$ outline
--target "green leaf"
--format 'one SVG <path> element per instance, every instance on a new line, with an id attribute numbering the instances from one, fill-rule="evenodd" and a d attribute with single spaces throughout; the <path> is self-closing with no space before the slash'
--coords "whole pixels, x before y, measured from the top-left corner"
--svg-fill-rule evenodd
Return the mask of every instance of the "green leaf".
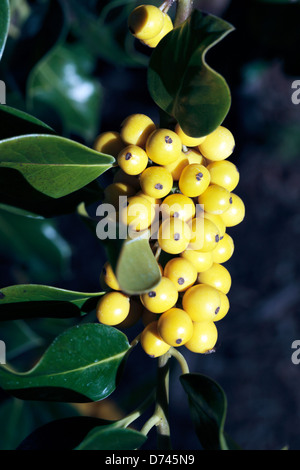
<path id="1" fill-rule="evenodd" d="M 86 313 L 94 308 L 99 298 L 105 292 L 91 293 L 85 293 L 67 290 L 49 286 L 29 284 L 10 286 L 0 289 L 0 321 L 31 318 L 70 318 L 82 315 L 82 312 Z"/>
<path id="2" fill-rule="evenodd" d="M 94 66 L 94 61 L 88 50 L 81 44 L 60 44 L 38 63 L 31 73 L 27 85 L 28 108 L 43 118 L 47 117 L 49 109 L 53 108 L 62 121 L 62 135 L 69 137 L 76 135 L 84 138 L 88 143 L 94 139 L 99 127 L 102 101 L 102 87 L 98 79 L 94 78 L 92 74 Z"/>
<path id="3" fill-rule="evenodd" d="M 29 400 L 72 402 L 82 402 L 97 401 L 105 398 L 113 392 L 116 388 L 119 369 L 130 347 L 126 336 L 116 329 L 105 325 L 86 323 L 69 329 L 57 337 L 49 347 L 36 365 L 30 370 L 26 372 L 17 372 L 5 366 L 0 367 L 0 386 L 8 393 L 18 398 Z"/>
<path id="4" fill-rule="evenodd" d="M 0 433 L 0 450 L 15 450 L 18 445 L 37 427 L 46 426 L 47 422 L 52 420 L 63 421 L 63 419 L 70 419 L 69 417 L 76 414 L 75 408 L 67 404 L 50 403 L 26 402 L 13 398 L 11 398 L 4 401 L 0 406 L 0 420 L 1 424 Z"/>
<path id="5" fill-rule="evenodd" d="M 227 439 L 224 433 L 224 427 L 227 410 L 227 401 L 226 396 L 222 388 L 213 380 L 203 375 L 194 373 L 195 374 L 185 374 L 180 377 L 181 382 L 186 393 L 187 393 L 190 407 L 191 415 L 199 441 L 205 450 L 229 450 L 237 447 L 231 439 Z"/>
<path id="6" fill-rule="evenodd" d="M 67 195 L 83 187 L 97 178 L 104 172 L 110 168 L 114 162 L 114 158 L 108 155 L 102 154 L 74 141 L 57 136 L 45 135 L 28 135 L 0 141 L 0 168 L 5 168 L 16 169 L 22 174 L 29 184 L 42 193 L 56 199 Z"/>
<path id="7" fill-rule="evenodd" d="M 47 283 L 56 281 L 60 278 L 64 277 L 69 271 L 70 267 L 71 249 L 68 243 L 60 234 L 54 221 L 37 219 L 11 213 L 6 210 L 2 210 L 0 205 L 0 251 L 4 256 L 12 258 L 17 264 L 21 264 L 26 267 L 29 277 L 32 282 L 36 282 Z"/>
<path id="8" fill-rule="evenodd" d="M 45 133 L 50 134 L 55 133 L 53 129 L 43 122 L 37 119 L 33 116 L 17 109 L 10 107 L 6 105 L 0 105 L 0 120 L 1 124 L 0 129 L 0 140 L 2 140 L 22 135 L 31 134 Z"/>
<path id="9" fill-rule="evenodd" d="M 5 46 L 9 28 L 10 18 L 10 12 L 9 1 L 7 0 L 1 0 L 0 9 L 0 60 L 2 56 Z"/>
<path id="10" fill-rule="evenodd" d="M 228 112 L 231 104 L 231 97 L 229 88 L 224 78 L 207 64 L 205 58 L 207 51 L 234 29 L 232 25 L 221 19 L 212 15 L 207 15 L 199 11 L 195 10 L 187 20 L 164 37 L 152 54 L 148 71 L 148 85 L 150 94 L 157 105 L 164 111 L 178 121 L 184 132 L 193 137 L 203 136 L 212 132 L 222 123 Z"/>
<path id="11" fill-rule="evenodd" d="M 128 429 L 118 429 L 113 427 L 107 426 L 103 426 L 98 428 L 93 429 L 83 441 L 75 450 L 135 450 L 139 448 L 144 444 L 147 439 L 147 437 L 143 434 L 134 430 Z"/>

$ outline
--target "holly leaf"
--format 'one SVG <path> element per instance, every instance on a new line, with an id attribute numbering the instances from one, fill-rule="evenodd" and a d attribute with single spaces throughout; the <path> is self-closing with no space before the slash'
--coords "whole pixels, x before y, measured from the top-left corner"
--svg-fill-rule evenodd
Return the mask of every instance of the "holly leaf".
<path id="1" fill-rule="evenodd" d="M 0 120 L 1 124 L 0 129 L 0 140 L 2 140 L 22 135 L 43 133 L 51 134 L 56 132 L 52 128 L 43 122 L 31 115 L 20 110 L 11 107 L 7 105 L 0 105 Z"/>
<path id="2" fill-rule="evenodd" d="M 148 86 L 150 94 L 157 105 L 176 120 L 186 134 L 195 137 L 204 136 L 214 131 L 224 120 L 230 108 L 231 102 L 230 90 L 224 78 L 207 64 L 206 55 L 208 51 L 234 29 L 232 25 L 216 16 L 205 14 L 196 9 L 189 18 L 179 26 L 175 28 L 163 38 L 151 56 L 148 72 Z"/>

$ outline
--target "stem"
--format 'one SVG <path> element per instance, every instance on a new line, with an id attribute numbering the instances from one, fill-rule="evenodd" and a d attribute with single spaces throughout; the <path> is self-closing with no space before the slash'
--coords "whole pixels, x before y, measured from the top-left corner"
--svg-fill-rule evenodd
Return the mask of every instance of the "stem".
<path id="1" fill-rule="evenodd" d="M 176 0 L 167 0 L 162 3 L 162 5 L 158 8 L 165 13 L 167 13 L 170 8 Z"/>
<path id="2" fill-rule="evenodd" d="M 168 450 L 172 449 L 170 437 L 170 430 L 168 417 L 169 397 L 169 362 L 170 356 L 168 352 L 166 354 L 158 358 L 157 384 L 156 407 L 154 414 L 160 417 L 160 420 L 157 426 L 157 435 L 158 449 L 163 450 Z"/>
<path id="3" fill-rule="evenodd" d="M 193 10 L 193 6 L 194 0 L 177 0 L 177 7 L 175 19 L 174 24 L 175 27 L 178 26 L 186 20 L 191 14 Z"/>
<path id="4" fill-rule="evenodd" d="M 188 374 L 189 372 L 189 367 L 187 362 L 183 355 L 176 349 L 172 347 L 171 347 L 169 351 L 170 355 L 174 357 L 178 362 L 181 368 L 182 374 Z"/>
<path id="5" fill-rule="evenodd" d="M 154 401 L 155 395 L 155 391 L 153 390 L 149 395 L 141 404 L 138 408 L 124 418 L 120 420 L 116 424 L 118 428 L 121 427 L 127 427 L 144 413 L 152 403 Z"/>

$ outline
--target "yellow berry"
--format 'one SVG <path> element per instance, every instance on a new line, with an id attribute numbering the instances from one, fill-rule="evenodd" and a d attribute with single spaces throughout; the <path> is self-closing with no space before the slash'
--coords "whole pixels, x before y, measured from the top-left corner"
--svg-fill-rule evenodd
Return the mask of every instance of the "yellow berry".
<path id="1" fill-rule="evenodd" d="M 141 301 L 145 308 L 154 313 L 161 313 L 173 307 L 176 303 L 178 299 L 178 292 L 175 286 L 171 280 L 163 276 L 160 281 L 158 285 L 150 291 L 141 295 Z"/>
<path id="2" fill-rule="evenodd" d="M 225 234 L 220 240 L 218 244 L 214 250 L 213 249 L 212 254 L 213 262 L 221 264 L 224 263 L 230 259 L 233 254 L 234 250 L 234 243 L 232 237 L 226 233 Z"/>
<path id="3" fill-rule="evenodd" d="M 172 20 L 168 14 L 164 13 L 163 12 L 164 19 L 164 23 L 162 29 L 157 35 L 150 39 L 143 41 L 147 46 L 153 48 L 157 47 L 157 46 L 164 36 L 165 37 L 172 29 L 173 31 L 173 24 Z"/>
<path id="4" fill-rule="evenodd" d="M 242 222 L 245 216 L 245 206 L 243 200 L 237 195 L 233 193 L 230 194 L 231 202 L 231 203 L 229 207 L 225 212 L 221 214 L 221 217 L 226 227 L 232 227 L 237 225 Z"/>
<path id="5" fill-rule="evenodd" d="M 158 321 L 157 329 L 159 334 L 164 341 L 171 346 L 177 347 L 185 344 L 191 337 L 193 333 L 193 323 L 190 317 L 184 310 L 177 308 L 172 308 L 161 315 Z"/>
<path id="6" fill-rule="evenodd" d="M 113 183 L 123 183 L 133 187 L 137 192 L 140 188 L 140 185 L 138 177 L 133 175 L 129 175 L 124 172 L 121 168 L 118 168 L 113 178 Z"/>
<path id="7" fill-rule="evenodd" d="M 192 263 L 196 269 L 198 273 L 201 272 L 205 271 L 211 267 L 213 263 L 212 256 L 212 252 L 204 252 L 196 250 L 192 250 L 188 249 L 186 250 L 180 254 L 180 256 Z"/>
<path id="8" fill-rule="evenodd" d="M 215 323 L 211 321 L 211 322 L 194 323 L 194 327 L 193 334 L 190 340 L 186 344 L 185 342 L 185 347 L 192 352 L 197 353 L 204 354 L 210 352 L 215 346 L 217 342 L 218 336 L 218 332 Z"/>
<path id="9" fill-rule="evenodd" d="M 124 142 L 123 142 L 119 133 L 111 131 L 107 131 L 100 134 L 96 139 L 93 146 L 95 150 L 99 152 L 117 157 L 117 156 L 124 146 Z"/>
<path id="10" fill-rule="evenodd" d="M 200 152 L 193 148 L 189 148 L 187 152 L 185 152 L 186 157 L 188 158 L 189 164 L 200 164 L 204 166 L 207 166 L 207 162 L 203 155 L 199 153 Z"/>
<path id="11" fill-rule="evenodd" d="M 164 220 L 159 228 L 158 239 L 158 243 L 162 250 L 170 254 L 178 254 L 184 251 L 187 247 L 189 243 L 191 236 L 191 231 L 187 223 L 180 219 L 176 218 L 172 218 Z"/>
<path id="12" fill-rule="evenodd" d="M 152 38 L 159 34 L 163 27 L 164 23 L 164 15 L 160 9 L 153 5 L 140 5 L 133 10 L 130 15 L 128 19 L 128 26 L 131 33 L 138 39 L 144 41 Z"/>
<path id="13" fill-rule="evenodd" d="M 231 287 L 231 276 L 228 270 L 222 265 L 217 263 L 213 263 L 212 267 L 206 271 L 198 274 L 198 282 L 211 286 L 221 291 L 226 294 L 228 293 Z"/>
<path id="14" fill-rule="evenodd" d="M 219 231 L 216 225 L 210 220 L 206 218 L 202 217 L 196 217 L 190 222 L 190 226 L 192 234 L 190 242 L 188 248 L 192 250 L 200 250 L 204 252 L 208 252 L 213 250 L 217 245 L 220 238 Z"/>
<path id="15" fill-rule="evenodd" d="M 145 151 L 141 147 L 134 145 L 129 145 L 124 148 L 118 155 L 117 162 L 120 167 L 126 173 L 130 175 L 138 175 L 144 171 L 148 164 L 148 157 Z"/>
<path id="16" fill-rule="evenodd" d="M 220 238 L 223 237 L 226 231 L 226 227 L 220 215 L 208 213 L 209 212 L 204 212 L 203 214 L 204 218 L 212 221 L 217 227 L 219 231 Z"/>
<path id="17" fill-rule="evenodd" d="M 126 318 L 129 313 L 130 307 L 130 300 L 128 296 L 120 292 L 113 291 L 105 294 L 99 301 L 96 308 L 96 314 L 99 322 L 110 326 L 117 325 L 122 322 Z"/>
<path id="18" fill-rule="evenodd" d="M 221 301 L 220 309 L 214 320 L 214 322 L 220 321 L 222 319 L 226 316 L 229 310 L 230 306 L 228 296 L 221 291 L 219 291 L 219 293 Z"/>
<path id="19" fill-rule="evenodd" d="M 140 177 L 140 184 L 143 192 L 149 196 L 156 198 L 162 198 L 166 196 L 171 191 L 173 184 L 173 179 L 171 174 L 165 168 L 158 166 L 150 166 L 143 171 Z"/>
<path id="20" fill-rule="evenodd" d="M 196 282 L 197 278 L 197 271 L 193 264 L 188 261 L 182 257 L 175 257 L 170 260 L 166 263 L 164 270 L 164 276 L 170 279 L 174 284 L 179 292 L 185 291 L 186 289 L 190 287 Z"/>
<path id="21" fill-rule="evenodd" d="M 196 210 L 195 205 L 192 199 L 184 195 L 179 193 L 175 193 L 168 196 L 164 199 L 162 204 L 160 208 L 162 213 L 163 218 L 171 217 L 178 218 L 186 222 L 192 219 L 195 215 Z"/>
<path id="22" fill-rule="evenodd" d="M 120 287 L 112 268 L 110 263 L 107 261 L 104 265 L 102 272 L 103 274 L 103 279 L 106 285 L 112 289 L 118 291 L 120 290 Z"/>
<path id="23" fill-rule="evenodd" d="M 161 337 L 158 332 L 157 321 L 153 321 L 147 325 L 144 329 L 141 334 L 140 341 L 141 346 L 147 355 L 153 358 L 159 357 L 168 352 L 170 345 L 165 342 Z"/>
<path id="24" fill-rule="evenodd" d="M 237 167 L 231 162 L 226 160 L 222 160 L 224 161 L 211 162 L 207 167 L 210 173 L 211 179 L 211 184 L 216 184 L 227 189 L 230 192 L 234 190 L 238 184 L 240 176 Z"/>
<path id="25" fill-rule="evenodd" d="M 148 137 L 156 128 L 154 123 L 151 118 L 146 115 L 142 114 L 132 114 L 125 119 L 122 123 L 120 133 L 121 137 L 125 144 L 130 145 L 130 144 L 138 146 L 144 148 Z"/>
<path id="26" fill-rule="evenodd" d="M 200 164 L 190 164 L 184 168 L 181 174 L 179 181 L 179 188 L 181 192 L 185 195 L 189 197 L 196 197 L 200 195 L 208 188 L 210 181 L 210 174 L 206 167 Z"/>
<path id="27" fill-rule="evenodd" d="M 232 134 L 228 129 L 223 126 L 219 126 L 217 129 L 207 136 L 203 143 L 200 144 L 198 148 L 205 158 L 212 161 L 218 161 L 223 160 L 229 157 L 233 152 L 235 146 L 235 142 L 234 138 Z"/>
<path id="28" fill-rule="evenodd" d="M 138 301 L 134 299 L 130 298 L 130 309 L 128 314 L 126 318 L 119 324 L 116 326 L 120 329 L 126 329 L 131 327 L 135 325 L 140 319 L 142 314 L 143 308 L 142 304 Z"/>
<path id="29" fill-rule="evenodd" d="M 104 203 L 111 204 L 118 210 L 119 208 L 119 198 L 122 196 L 130 197 L 134 195 L 135 195 L 136 191 L 135 188 L 126 183 L 113 183 L 109 185 L 104 189 Z"/>
<path id="30" fill-rule="evenodd" d="M 226 211 L 229 207 L 231 203 L 231 193 L 226 189 L 220 186 L 212 184 L 198 197 L 199 204 L 203 205 L 204 211 L 210 213 L 214 214 L 219 215 Z"/>
<path id="31" fill-rule="evenodd" d="M 138 231 L 142 231 L 146 229 L 150 226 L 153 221 L 155 217 L 155 210 L 153 206 L 150 201 L 143 197 L 138 196 L 135 196 L 128 198 L 128 205 L 120 209 L 120 219 L 121 223 L 129 226 L 133 230 Z"/>
<path id="32" fill-rule="evenodd" d="M 195 147 L 201 144 L 205 140 L 206 136 L 198 137 L 191 137 L 189 136 L 184 132 L 178 122 L 175 127 L 175 132 L 177 133 L 181 140 L 182 144 L 188 147 Z"/>
<path id="33" fill-rule="evenodd" d="M 167 165 L 176 161 L 180 157 L 182 149 L 182 145 L 180 139 L 176 133 L 170 130 L 161 128 L 154 131 L 148 138 L 146 144 L 146 151 L 150 159 L 155 163 L 159 165 Z"/>
<path id="34" fill-rule="evenodd" d="M 141 190 L 142 191 L 137 192 L 136 195 L 137 196 L 143 197 L 153 204 L 154 205 L 160 205 L 161 203 L 161 199 L 159 198 L 153 197 L 146 194 Z"/>
<path id="35" fill-rule="evenodd" d="M 167 165 L 164 165 L 164 169 L 165 168 L 170 172 L 172 176 L 174 181 L 178 181 L 182 172 L 182 171 L 189 163 L 189 159 L 185 153 L 181 152 L 180 156 L 173 162 Z"/>
<path id="36" fill-rule="evenodd" d="M 218 313 L 220 309 L 221 302 L 219 293 L 217 289 L 211 286 L 203 284 L 198 284 L 189 288 L 184 294 L 182 300 L 182 304 L 183 308 L 188 314 L 194 322 L 209 321 L 213 321 L 215 317 Z"/>

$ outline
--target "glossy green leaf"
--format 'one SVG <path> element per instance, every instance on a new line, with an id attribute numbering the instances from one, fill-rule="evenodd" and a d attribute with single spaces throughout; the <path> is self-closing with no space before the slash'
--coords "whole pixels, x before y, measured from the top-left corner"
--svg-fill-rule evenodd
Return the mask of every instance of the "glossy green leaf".
<path id="1" fill-rule="evenodd" d="M 6 105 L 0 105 L 0 140 L 2 140 L 22 135 L 31 134 L 39 134 L 37 133 L 46 134 L 44 133 L 50 134 L 55 133 L 53 129 L 48 125 L 27 113 L 24 112 Z"/>
<path id="2" fill-rule="evenodd" d="M 51 403 L 26 402 L 15 398 L 11 398 L 4 401 L 0 406 L 0 420 L 1 424 L 0 431 L 0 450 L 15 450 L 25 438 L 37 428 L 41 427 L 50 421 L 68 419 L 73 415 L 75 420 L 77 414 L 76 409 L 69 404 Z"/>
<path id="3" fill-rule="evenodd" d="M 114 158 L 108 155 L 102 154 L 74 141 L 57 136 L 45 135 L 29 135 L 0 141 L 0 168 L 8 168 L 18 170 L 24 177 L 30 185 L 40 192 L 53 198 L 60 198 L 82 188 L 89 183 L 94 180 L 111 167 L 114 162 Z"/>
<path id="4" fill-rule="evenodd" d="M 43 118 L 47 117 L 49 109 L 53 109 L 62 122 L 62 133 L 66 138 L 75 135 L 83 137 L 85 141 L 90 142 L 94 139 L 99 127 L 102 102 L 102 87 L 98 79 L 93 77 L 94 59 L 83 45 L 75 43 L 76 44 L 60 44 L 41 60 L 31 72 L 27 85 L 27 97 L 29 110 L 36 113 Z"/>
<path id="5" fill-rule="evenodd" d="M 207 64 L 205 56 L 208 50 L 215 45 L 233 30 L 233 26 L 220 18 L 195 10 L 187 20 L 164 37 L 152 54 L 148 71 L 148 87 L 151 95 L 156 104 L 178 122 L 186 134 L 195 137 L 207 135 L 213 131 L 222 123 L 230 108 L 231 102 L 230 90 L 224 78 Z"/>
<path id="6" fill-rule="evenodd" d="M 16 265 L 22 265 L 23 269 L 25 268 L 31 281 L 45 283 L 56 282 L 69 273 L 71 254 L 71 248 L 67 241 L 62 237 L 58 230 L 54 221 L 38 219 L 15 214 L 9 212 L 0 208 L 0 253 L 14 260 Z"/>
<path id="7" fill-rule="evenodd" d="M 5 46 L 9 28 L 10 18 L 10 12 L 9 1 L 7 0 L 1 0 L 0 5 L 0 60 L 2 56 Z"/>
<path id="8" fill-rule="evenodd" d="M 147 437 L 143 434 L 134 430 L 128 429 L 120 429 L 112 427 L 107 426 L 103 426 L 98 428 L 93 429 L 79 446 L 74 450 L 135 450 L 140 448 L 144 444 L 147 439 Z"/>
<path id="9" fill-rule="evenodd" d="M 49 286 L 28 284 L 0 288 L 0 321 L 31 318 L 69 318 L 81 316 L 84 313 L 91 311 L 95 306 L 99 298 L 105 292 L 91 293 L 85 293 L 67 290 Z"/>
<path id="10" fill-rule="evenodd" d="M 205 450 L 229 450 L 237 447 L 231 439 L 227 439 L 224 433 L 224 428 L 227 410 L 227 398 L 222 388 L 214 381 L 210 377 L 195 373 L 193 374 L 185 374 L 180 377 L 183 387 L 188 396 L 192 420 L 195 427 L 196 433 L 201 444 Z"/>
<path id="11" fill-rule="evenodd" d="M 32 400 L 71 402 L 82 402 L 97 401 L 107 397 L 116 389 L 119 369 L 130 347 L 126 336 L 115 328 L 100 324 L 85 323 L 69 329 L 57 337 L 49 347 L 36 365 L 30 370 L 26 372 L 17 372 L 6 366 L 0 367 L 0 386 L 8 393 L 18 398 Z"/>

